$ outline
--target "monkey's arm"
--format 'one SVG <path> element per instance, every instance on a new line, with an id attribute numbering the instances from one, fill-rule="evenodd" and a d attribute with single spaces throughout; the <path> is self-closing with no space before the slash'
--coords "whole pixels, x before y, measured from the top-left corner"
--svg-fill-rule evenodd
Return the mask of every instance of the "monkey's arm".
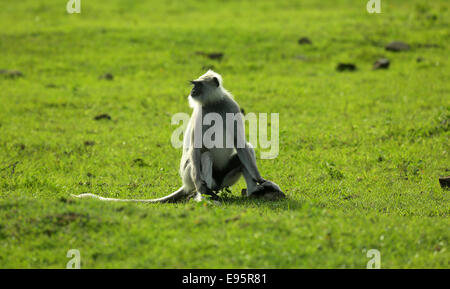
<path id="1" fill-rule="evenodd" d="M 265 181 L 265 180 L 260 174 L 256 164 L 256 160 L 254 151 L 252 147 L 247 143 L 245 143 L 245 147 L 243 148 L 236 148 L 237 153 L 238 157 L 242 164 L 245 168 L 250 174 L 255 182 L 260 183 L 266 182 Z"/>
<path id="2" fill-rule="evenodd" d="M 191 175 L 195 188 L 197 192 L 203 194 L 207 193 L 206 185 L 204 180 L 202 179 L 201 172 L 201 160 L 202 148 L 197 146 L 201 146 L 202 136 L 202 134 L 196 135 L 196 131 L 202 131 L 202 126 L 201 124 L 202 120 L 201 115 L 201 111 L 195 111 L 192 120 L 192 126 L 190 134 L 190 144 L 189 155 L 191 166 Z M 201 138 L 200 140 L 195 138 Z"/>

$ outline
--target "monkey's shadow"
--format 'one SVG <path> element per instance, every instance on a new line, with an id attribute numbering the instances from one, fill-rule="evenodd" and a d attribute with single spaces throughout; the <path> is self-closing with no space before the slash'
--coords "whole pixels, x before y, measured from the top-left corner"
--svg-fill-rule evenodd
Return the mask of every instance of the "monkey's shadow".
<path id="1" fill-rule="evenodd" d="M 268 200 L 257 198 L 249 198 L 244 196 L 226 195 L 221 195 L 216 201 L 222 204 L 227 205 L 236 205 L 244 207 L 264 207 L 273 210 L 294 210 L 301 209 L 304 204 L 304 202 L 288 198 L 281 199 L 277 200 Z"/>

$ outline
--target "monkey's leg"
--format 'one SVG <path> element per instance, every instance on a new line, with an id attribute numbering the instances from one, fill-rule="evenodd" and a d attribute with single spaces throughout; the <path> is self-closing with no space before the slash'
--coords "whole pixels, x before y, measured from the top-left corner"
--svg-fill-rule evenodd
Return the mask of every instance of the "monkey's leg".
<path id="1" fill-rule="evenodd" d="M 229 161 L 224 169 L 220 171 L 213 171 L 214 174 L 213 177 L 219 184 L 219 190 L 234 185 L 239 179 L 243 174 L 247 185 L 247 197 L 253 193 L 258 190 L 263 190 L 263 187 L 258 185 L 252 176 L 245 168 L 238 156 L 238 153 L 231 156 Z M 253 149 L 252 149 L 251 153 L 255 156 Z"/>
<path id="2" fill-rule="evenodd" d="M 247 186 L 247 196 L 261 197 L 267 199 L 273 200 L 282 198 L 286 198 L 284 194 L 279 187 L 279 186 L 272 182 L 264 179 L 260 177 L 262 181 L 257 181 L 248 169 L 249 166 L 242 164 L 242 172 L 246 182 Z M 245 148 L 246 152 L 249 156 L 248 160 L 253 161 L 256 168 L 256 155 L 252 146 L 249 144 Z"/>
<path id="3" fill-rule="evenodd" d="M 236 183 L 240 178 L 242 176 L 242 172 L 241 163 L 236 153 L 232 155 L 225 169 L 220 172 L 215 174 L 214 178 L 220 183 L 219 189 L 223 189 L 229 187 L 230 187 Z"/>

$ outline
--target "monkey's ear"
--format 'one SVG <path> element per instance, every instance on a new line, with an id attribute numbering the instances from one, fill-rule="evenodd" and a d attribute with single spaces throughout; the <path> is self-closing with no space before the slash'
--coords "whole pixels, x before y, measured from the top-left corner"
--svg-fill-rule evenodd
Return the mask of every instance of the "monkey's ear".
<path id="1" fill-rule="evenodd" d="M 217 87 L 221 86 L 220 85 L 220 83 L 217 77 L 213 77 L 212 82 L 213 80 L 213 82 L 216 86 Z"/>

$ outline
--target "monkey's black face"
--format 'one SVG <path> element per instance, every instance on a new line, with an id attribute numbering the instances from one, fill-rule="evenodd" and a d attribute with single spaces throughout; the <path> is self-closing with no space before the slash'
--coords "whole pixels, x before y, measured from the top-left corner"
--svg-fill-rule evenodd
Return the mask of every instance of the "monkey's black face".
<path id="1" fill-rule="evenodd" d="M 191 92 L 191 96 L 194 97 L 200 96 L 202 94 L 203 90 L 203 84 L 202 82 L 192 81 L 191 82 L 194 86 Z"/>

